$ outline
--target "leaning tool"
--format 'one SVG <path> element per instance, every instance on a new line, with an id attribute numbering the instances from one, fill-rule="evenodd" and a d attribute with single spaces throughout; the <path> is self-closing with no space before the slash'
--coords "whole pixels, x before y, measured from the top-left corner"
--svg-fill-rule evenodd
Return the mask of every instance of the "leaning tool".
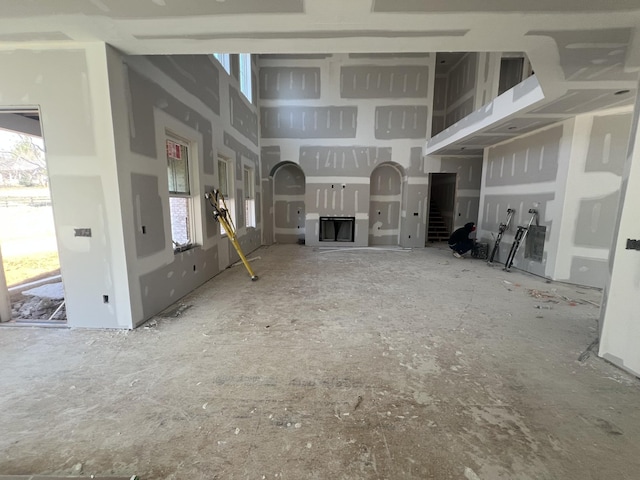
<path id="1" fill-rule="evenodd" d="M 538 224 L 538 211 L 535 209 L 529 209 L 529 213 L 532 215 L 530 220 L 527 226 L 518 226 L 512 246 L 504 266 L 503 270 L 509 272 L 514 260 L 514 259 L 521 244 L 523 240 L 525 240 L 529 230 L 535 220 L 537 226 Z"/>
<path id="2" fill-rule="evenodd" d="M 250 276 L 252 281 L 258 280 L 258 277 L 253 271 L 250 265 L 242 251 L 241 247 L 237 239 L 235 226 L 232 220 L 223 195 L 219 190 L 215 189 L 210 192 L 205 193 L 205 197 L 209 202 L 213 209 L 213 215 L 215 220 L 222 225 L 228 237 L 238 254 L 242 262 L 246 268 Z"/>
<path id="3" fill-rule="evenodd" d="M 496 254 L 497 254 L 501 240 L 505 231 L 509 229 L 511 221 L 515 212 L 515 209 L 507 208 L 507 217 L 506 222 L 499 225 L 499 230 L 492 250 L 487 262 L 490 265 L 492 265 Z"/>

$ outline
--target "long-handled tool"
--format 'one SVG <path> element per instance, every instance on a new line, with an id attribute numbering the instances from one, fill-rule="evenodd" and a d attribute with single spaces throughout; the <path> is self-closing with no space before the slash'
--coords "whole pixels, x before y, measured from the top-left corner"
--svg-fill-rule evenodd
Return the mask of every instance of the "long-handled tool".
<path id="1" fill-rule="evenodd" d="M 529 213 L 532 215 L 530 220 L 527 226 L 518 226 L 512 246 L 507 259 L 504 266 L 503 270 L 509 271 L 513 263 L 514 259 L 523 240 L 525 240 L 529 230 L 535 220 L 537 226 L 538 224 L 538 211 L 535 209 L 529 209 Z"/>
<path id="2" fill-rule="evenodd" d="M 216 221 L 220 223 L 227 234 L 229 239 L 237 252 L 242 262 L 246 268 L 252 280 L 254 281 L 258 280 L 258 276 L 253 271 L 250 265 L 242 251 L 241 247 L 237 239 L 235 226 L 232 220 L 223 195 L 216 188 L 210 192 L 205 193 L 205 197 L 209 202 L 213 209 L 213 215 Z"/>
<path id="3" fill-rule="evenodd" d="M 507 208 L 507 217 L 506 222 L 499 225 L 499 230 L 492 250 L 487 262 L 490 266 L 493 263 L 495 256 L 498 251 L 501 240 L 505 231 L 509 229 L 512 218 L 515 212 L 515 209 Z"/>

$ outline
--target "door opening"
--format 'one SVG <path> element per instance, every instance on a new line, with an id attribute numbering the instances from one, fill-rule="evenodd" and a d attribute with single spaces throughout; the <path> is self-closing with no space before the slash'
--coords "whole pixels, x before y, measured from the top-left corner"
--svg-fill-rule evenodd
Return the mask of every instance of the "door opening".
<path id="1" fill-rule="evenodd" d="M 1 322 L 9 321 L 19 324 L 45 323 L 50 324 L 66 324 L 66 313 L 64 295 L 53 216 L 53 211 L 43 137 L 41 131 L 39 110 L 35 109 L 0 109 L 0 225 L 0 245 L 4 282 L 0 281 L 0 297 L 8 299 L 10 308 L 4 308 L 5 315 L 0 315 Z"/>
<path id="2" fill-rule="evenodd" d="M 447 241 L 454 228 L 455 222 L 455 203 L 457 174 L 453 173 L 429 173 L 429 214 L 427 226 L 427 233 L 426 237 L 428 242 L 438 242 Z"/>

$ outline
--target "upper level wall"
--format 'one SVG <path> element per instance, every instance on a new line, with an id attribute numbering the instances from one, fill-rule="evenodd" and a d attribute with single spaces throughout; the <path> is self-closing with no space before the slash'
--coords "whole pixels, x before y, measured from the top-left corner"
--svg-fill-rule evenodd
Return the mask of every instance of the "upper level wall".
<path id="1" fill-rule="evenodd" d="M 222 236 L 204 194 L 219 186 L 218 156 L 229 159 L 234 181 L 229 190 L 241 245 L 246 254 L 261 244 L 261 207 L 257 109 L 240 93 L 238 81 L 230 76 L 212 55 L 156 56 L 121 56 L 113 50 L 109 50 L 110 84 L 115 123 L 118 170 L 128 267 L 130 271 L 134 326 L 171 304 L 237 260 L 237 256 L 226 236 Z M 191 144 L 193 211 L 196 247 L 175 254 L 172 243 L 165 141 L 167 131 L 186 140 Z M 245 228 L 243 166 L 254 170 L 257 228 Z"/>
<path id="2" fill-rule="evenodd" d="M 319 216 L 356 217 L 355 245 L 366 246 L 369 234 L 370 176 L 375 167 L 383 163 L 393 163 L 402 167 L 409 180 L 403 192 L 408 195 L 403 207 L 400 237 L 401 244 L 409 246 L 424 246 L 424 226 L 427 182 L 411 184 L 411 175 L 424 176 L 421 148 L 431 125 L 431 111 L 435 56 L 430 54 L 378 55 L 334 55 L 260 56 L 260 73 L 259 83 L 263 176 L 267 176 L 273 167 L 283 161 L 299 163 L 306 177 L 306 244 L 319 244 Z M 265 198 L 265 215 L 269 214 L 269 199 Z"/>

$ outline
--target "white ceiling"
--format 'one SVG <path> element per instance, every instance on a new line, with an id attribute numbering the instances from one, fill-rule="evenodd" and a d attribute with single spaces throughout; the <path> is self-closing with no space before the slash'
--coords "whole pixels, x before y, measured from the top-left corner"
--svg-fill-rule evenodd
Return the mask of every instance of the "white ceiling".
<path id="1" fill-rule="evenodd" d="M 549 118 L 584 107 L 585 98 L 596 108 L 632 102 L 640 67 L 640 0 L 270 0 L 2 0 L 0 11 L 0 49 L 71 47 L 77 42 L 106 42 L 128 54 L 162 54 L 236 52 L 283 54 L 501 51 L 520 51 L 526 53 L 549 102 L 561 97 L 560 102 L 537 106 L 539 115 Z M 612 94 L 627 89 L 632 91 L 626 99 Z"/>

